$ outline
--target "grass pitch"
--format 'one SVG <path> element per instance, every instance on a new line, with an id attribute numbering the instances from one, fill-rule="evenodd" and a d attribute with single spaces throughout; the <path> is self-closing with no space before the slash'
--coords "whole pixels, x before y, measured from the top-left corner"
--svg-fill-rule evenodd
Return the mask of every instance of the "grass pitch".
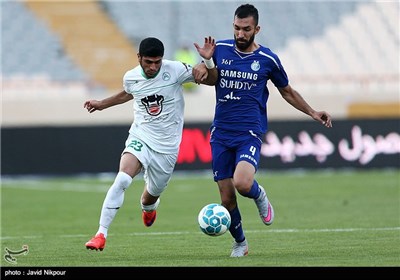
<path id="1" fill-rule="evenodd" d="M 167 189 L 162 195 L 156 221 L 152 227 L 147 228 L 142 224 L 139 200 L 143 187 L 143 180 L 138 177 L 126 191 L 124 204 L 110 227 L 106 247 L 102 252 L 87 250 L 84 245 L 97 231 L 100 211 L 106 192 L 112 183 L 113 176 L 54 178 L 2 178 L 1 193 L 1 266 L 6 267 L 48 268 L 57 267 L 400 267 L 400 180 L 399 170 L 370 170 L 366 171 L 319 171 L 258 173 L 257 179 L 265 188 L 275 210 L 275 223 L 269 227 L 262 224 L 253 200 L 238 197 L 245 233 L 249 243 L 249 256 L 242 258 L 230 258 L 232 239 L 229 233 L 216 237 L 207 236 L 199 230 L 197 222 L 198 212 L 206 203 L 219 202 L 219 191 L 210 174 L 203 175 L 175 173 Z M 21 250 L 27 244 L 30 250 L 24 254 L 14 255 L 14 264 L 6 257 L 7 249 L 15 252 Z"/>

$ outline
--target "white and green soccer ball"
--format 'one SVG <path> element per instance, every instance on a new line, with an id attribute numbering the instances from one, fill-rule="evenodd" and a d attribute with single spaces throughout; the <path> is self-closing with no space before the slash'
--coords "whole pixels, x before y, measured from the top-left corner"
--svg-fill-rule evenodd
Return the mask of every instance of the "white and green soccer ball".
<path id="1" fill-rule="evenodd" d="M 212 236 L 219 236 L 225 233 L 229 228 L 231 224 L 231 219 L 230 215 L 228 211 L 225 207 L 220 204 L 212 203 L 207 205 L 202 208 L 198 215 L 198 221 L 201 231 L 207 235 Z"/>

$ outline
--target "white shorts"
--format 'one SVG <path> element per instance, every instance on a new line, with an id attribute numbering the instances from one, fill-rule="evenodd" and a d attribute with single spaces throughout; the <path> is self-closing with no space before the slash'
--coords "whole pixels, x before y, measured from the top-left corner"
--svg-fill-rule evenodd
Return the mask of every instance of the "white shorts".
<path id="1" fill-rule="evenodd" d="M 136 156 L 143 166 L 144 172 L 144 179 L 147 187 L 147 191 L 153 196 L 159 197 L 166 188 L 171 178 L 178 157 L 178 153 L 170 154 L 165 154 L 159 153 L 155 151 L 150 148 L 141 140 L 136 137 L 129 135 L 125 143 L 125 148 L 122 153 L 128 152 Z"/>

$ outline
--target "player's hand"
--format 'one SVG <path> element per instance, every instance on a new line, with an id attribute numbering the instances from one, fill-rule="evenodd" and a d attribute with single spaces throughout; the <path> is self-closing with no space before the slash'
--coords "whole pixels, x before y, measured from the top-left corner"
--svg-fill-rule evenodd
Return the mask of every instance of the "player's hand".
<path id="1" fill-rule="evenodd" d="M 210 36 L 205 38 L 203 47 L 201 47 L 196 43 L 194 43 L 194 45 L 200 56 L 204 59 L 211 59 L 213 54 L 216 46 L 215 43 L 215 39 Z"/>
<path id="2" fill-rule="evenodd" d="M 312 117 L 316 120 L 318 121 L 326 127 L 329 128 L 333 127 L 332 126 L 332 121 L 331 117 L 328 113 L 324 111 L 319 111 L 321 112 L 315 112 L 315 113 Z"/>
<path id="3" fill-rule="evenodd" d="M 207 79 L 208 75 L 208 71 L 204 63 L 200 63 L 196 65 L 195 65 L 192 70 L 192 73 L 194 77 L 196 83 L 199 84 L 206 79 Z"/>
<path id="4" fill-rule="evenodd" d="M 101 110 L 100 106 L 99 101 L 95 100 L 89 100 L 84 103 L 84 108 L 86 108 L 89 113 L 91 113 L 97 110 Z"/>

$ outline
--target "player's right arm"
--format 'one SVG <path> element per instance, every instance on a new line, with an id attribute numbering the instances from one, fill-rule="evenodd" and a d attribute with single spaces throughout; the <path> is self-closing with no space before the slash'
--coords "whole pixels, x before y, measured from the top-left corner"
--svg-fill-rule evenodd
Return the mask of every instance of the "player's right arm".
<path id="1" fill-rule="evenodd" d="M 217 81 L 218 77 L 218 72 L 216 68 L 215 67 L 211 69 L 207 69 L 204 63 L 205 62 L 203 62 L 196 64 L 193 68 L 193 75 L 197 84 L 203 84 L 211 86 L 215 85 Z"/>
<path id="2" fill-rule="evenodd" d="M 100 100 L 91 100 L 85 101 L 84 105 L 84 109 L 85 107 L 89 113 L 91 113 L 95 111 L 100 111 L 107 108 L 117 105 L 122 104 L 128 101 L 133 99 L 133 95 L 129 94 L 124 90 L 114 95 L 104 99 Z"/>

